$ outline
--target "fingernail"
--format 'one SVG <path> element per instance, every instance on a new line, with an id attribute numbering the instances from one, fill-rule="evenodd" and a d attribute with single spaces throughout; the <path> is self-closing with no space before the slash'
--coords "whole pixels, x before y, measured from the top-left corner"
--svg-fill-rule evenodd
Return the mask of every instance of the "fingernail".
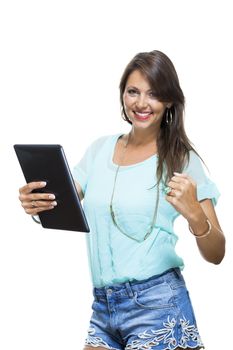
<path id="1" fill-rule="evenodd" d="M 57 202 L 55 201 L 50 204 L 53 206 L 57 206 Z"/>
<path id="2" fill-rule="evenodd" d="M 45 187 L 47 183 L 45 182 L 41 182 L 40 185 L 44 187 L 44 185 Z"/>
<path id="3" fill-rule="evenodd" d="M 51 194 L 47 197 L 50 199 L 55 199 L 55 195 L 53 194 Z"/>
<path id="4" fill-rule="evenodd" d="M 181 176 L 181 173 L 175 172 L 174 173 L 174 174 L 179 176 L 180 174 Z"/>

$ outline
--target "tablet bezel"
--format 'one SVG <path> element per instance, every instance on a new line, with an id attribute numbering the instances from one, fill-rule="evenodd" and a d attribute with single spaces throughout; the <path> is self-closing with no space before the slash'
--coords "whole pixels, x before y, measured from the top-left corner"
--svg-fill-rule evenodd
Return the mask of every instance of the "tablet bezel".
<path id="1" fill-rule="evenodd" d="M 56 197 L 57 205 L 54 209 L 45 211 L 38 213 L 42 226 L 45 228 L 83 232 L 91 232 L 80 200 L 77 189 L 70 170 L 63 147 L 58 144 L 15 144 L 14 147 L 17 157 L 27 183 L 35 181 L 46 181 L 46 186 L 40 190 L 36 190 L 33 192 L 54 193 Z"/>

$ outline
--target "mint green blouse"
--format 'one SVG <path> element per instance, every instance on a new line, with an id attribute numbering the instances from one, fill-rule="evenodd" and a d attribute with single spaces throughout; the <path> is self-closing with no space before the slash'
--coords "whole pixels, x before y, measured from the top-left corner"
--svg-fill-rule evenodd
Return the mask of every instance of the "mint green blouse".
<path id="1" fill-rule="evenodd" d="M 152 223 L 157 193 L 155 176 L 157 161 L 157 155 L 153 155 L 144 161 L 128 166 L 121 166 L 117 178 L 113 206 L 117 222 L 123 231 L 141 242 L 134 241 L 126 236 L 114 225 L 110 212 L 110 204 L 117 165 L 113 163 L 113 156 L 116 143 L 121 134 L 100 137 L 89 146 L 83 157 L 73 170 L 74 179 L 80 184 L 84 194 L 83 206 L 90 228 L 90 233 L 86 234 L 89 262 L 93 285 L 98 287 L 135 280 L 142 280 L 163 272 L 173 267 L 184 268 L 184 263 L 181 257 L 176 254 L 175 247 L 178 238 L 173 229 L 174 220 L 180 215 L 171 204 L 166 201 L 164 190 L 160 184 L 160 190 L 157 218 L 151 234 L 146 240 L 142 240 Z M 205 173 L 200 159 L 194 152 L 190 150 L 190 160 L 184 171 L 190 175 L 197 184 L 197 195 L 199 201 L 207 198 L 211 199 L 214 205 L 218 202 L 219 192 L 215 185 Z"/>

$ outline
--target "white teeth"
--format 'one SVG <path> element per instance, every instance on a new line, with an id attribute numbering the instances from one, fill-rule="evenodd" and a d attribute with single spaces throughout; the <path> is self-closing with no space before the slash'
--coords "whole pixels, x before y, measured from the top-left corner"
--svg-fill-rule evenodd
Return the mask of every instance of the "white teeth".
<path id="1" fill-rule="evenodd" d="M 143 117 L 145 117 L 149 115 L 151 113 L 149 112 L 148 112 L 144 113 L 146 112 L 143 113 L 135 112 L 138 116 Z"/>

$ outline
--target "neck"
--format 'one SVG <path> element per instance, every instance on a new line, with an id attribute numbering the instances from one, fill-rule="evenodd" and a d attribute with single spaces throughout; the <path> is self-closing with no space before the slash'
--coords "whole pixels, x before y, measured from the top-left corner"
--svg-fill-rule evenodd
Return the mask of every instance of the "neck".
<path id="1" fill-rule="evenodd" d="M 132 128 L 129 134 L 130 134 L 130 144 L 136 146 L 145 146 L 151 144 L 156 143 L 157 136 L 158 134 L 158 130 L 140 130 L 133 128 Z"/>

